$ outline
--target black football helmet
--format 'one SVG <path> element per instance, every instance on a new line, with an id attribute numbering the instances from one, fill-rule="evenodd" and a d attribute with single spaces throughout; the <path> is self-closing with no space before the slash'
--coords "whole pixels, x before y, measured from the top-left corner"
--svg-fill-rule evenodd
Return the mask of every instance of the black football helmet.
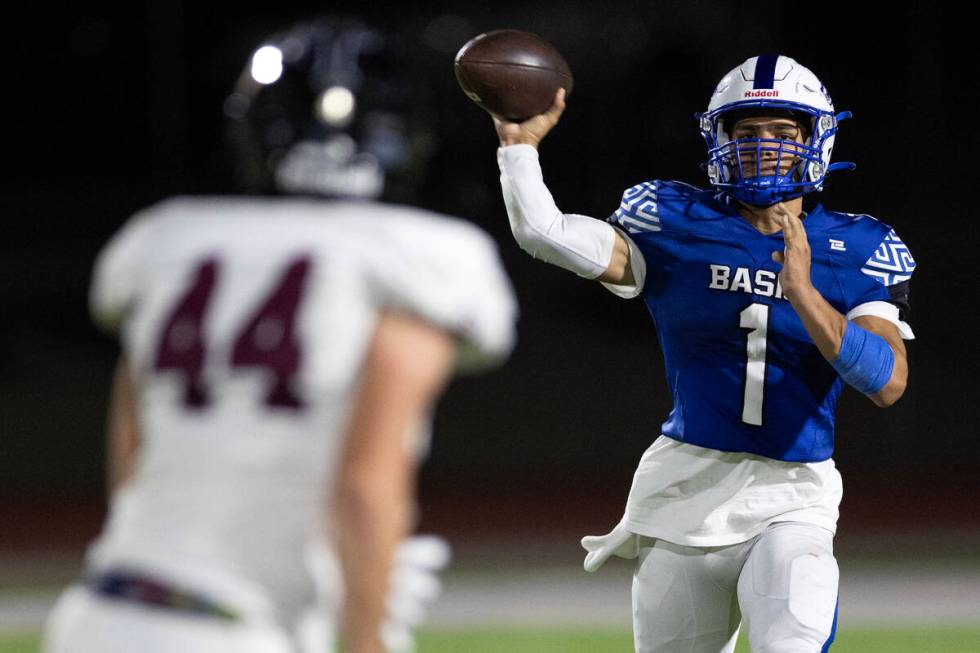
<path id="1" fill-rule="evenodd" d="M 405 200 L 406 189 L 414 185 L 424 163 L 427 146 L 423 104 L 397 39 L 354 19 L 324 17 L 300 23 L 267 39 L 254 51 L 224 106 L 237 183 L 245 192 L 307 194 L 338 197 Z"/>

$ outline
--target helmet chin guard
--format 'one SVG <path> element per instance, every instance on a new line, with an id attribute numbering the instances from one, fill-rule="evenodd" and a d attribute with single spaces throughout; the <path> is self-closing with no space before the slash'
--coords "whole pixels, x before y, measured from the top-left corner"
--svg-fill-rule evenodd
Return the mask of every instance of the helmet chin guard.
<path id="1" fill-rule="evenodd" d="M 852 116 L 850 112 L 835 113 L 831 99 L 822 83 L 812 72 L 789 57 L 777 55 L 762 55 L 751 58 L 730 72 L 720 81 L 713 94 L 707 111 L 696 115 L 702 135 L 708 147 L 706 168 L 710 183 L 739 200 L 753 205 L 766 206 L 797 197 L 812 191 L 821 191 L 827 174 L 836 169 L 855 169 L 854 163 L 829 163 L 839 123 Z M 791 117 L 805 127 L 808 135 L 804 143 L 780 139 L 745 138 L 734 140 L 729 130 L 736 116 Z M 763 161 L 774 163 L 774 169 L 763 172 Z M 793 161 L 787 170 L 785 163 L 788 158 Z"/>

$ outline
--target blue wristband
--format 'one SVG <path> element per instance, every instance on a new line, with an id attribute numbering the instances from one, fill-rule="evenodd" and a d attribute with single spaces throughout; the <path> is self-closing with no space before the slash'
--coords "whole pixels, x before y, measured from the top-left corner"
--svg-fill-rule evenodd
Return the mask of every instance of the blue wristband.
<path id="1" fill-rule="evenodd" d="M 883 388 L 891 377 L 894 366 L 894 353 L 884 338 L 872 333 L 848 320 L 838 357 L 831 364 L 845 382 L 864 394 L 874 394 Z"/>

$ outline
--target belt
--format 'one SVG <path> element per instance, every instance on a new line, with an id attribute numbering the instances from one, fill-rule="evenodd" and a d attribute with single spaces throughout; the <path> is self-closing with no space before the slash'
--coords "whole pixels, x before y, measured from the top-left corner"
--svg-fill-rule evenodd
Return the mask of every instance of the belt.
<path id="1" fill-rule="evenodd" d="M 90 591 L 113 600 L 128 601 L 156 608 L 165 608 L 190 615 L 208 617 L 228 621 L 240 621 L 238 613 L 208 598 L 189 590 L 174 586 L 164 581 L 129 571 L 111 570 L 89 575 L 84 579 L 84 584 Z"/>

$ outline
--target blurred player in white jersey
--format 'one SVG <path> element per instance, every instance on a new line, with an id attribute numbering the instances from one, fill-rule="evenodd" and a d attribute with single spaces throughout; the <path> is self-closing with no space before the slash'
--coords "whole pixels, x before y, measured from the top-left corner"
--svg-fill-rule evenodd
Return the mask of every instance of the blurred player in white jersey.
<path id="1" fill-rule="evenodd" d="M 357 22 L 322 19 L 295 26 L 258 47 L 226 104 L 241 177 L 256 197 L 173 198 L 136 214 L 103 250 L 96 264 L 90 300 L 96 321 L 121 333 L 123 351 L 113 388 L 109 432 L 111 507 L 105 528 L 88 553 L 83 579 L 61 598 L 44 635 L 46 653 L 159 652 L 291 653 L 332 651 L 338 634 L 348 653 L 411 649 L 407 630 L 434 590 L 428 571 L 445 563 L 439 546 L 408 538 L 413 527 L 414 469 L 427 443 L 430 411 L 452 369 L 474 370 L 498 364 L 511 350 L 514 335 L 515 300 L 490 238 L 474 226 L 456 219 L 378 200 L 417 165 L 410 142 L 411 78 L 397 72 L 401 63 L 386 36 Z"/>
<path id="2" fill-rule="evenodd" d="M 818 203 L 804 212 L 803 195 L 822 190 L 827 173 L 854 164 L 830 162 L 838 125 L 851 114 L 836 112 L 825 87 L 811 71 L 785 55 L 763 55 L 750 58 L 722 77 L 697 125 L 708 146 L 708 189 L 659 178 L 628 187 L 618 208 L 604 221 L 560 211 L 543 181 L 537 148 L 565 109 L 560 91 L 551 110 L 520 124 L 496 121 L 502 189 L 515 238 L 531 255 L 602 283 L 619 297 L 642 297 L 656 325 L 674 406 L 637 467 L 622 522 L 607 536 L 583 538 L 586 570 L 595 572 L 612 554 L 637 560 L 633 584 L 634 640 L 638 653 L 731 653 L 743 623 L 753 652 L 818 653 L 829 649 L 836 630 L 838 571 L 832 548 L 842 487 L 832 456 L 836 402 L 845 382 L 884 408 L 904 394 L 908 369 L 903 338 L 913 337 L 907 322 L 908 284 L 916 263 L 893 229 L 871 217 L 828 210 Z M 630 387 L 630 397 L 641 396 L 645 389 Z"/>

